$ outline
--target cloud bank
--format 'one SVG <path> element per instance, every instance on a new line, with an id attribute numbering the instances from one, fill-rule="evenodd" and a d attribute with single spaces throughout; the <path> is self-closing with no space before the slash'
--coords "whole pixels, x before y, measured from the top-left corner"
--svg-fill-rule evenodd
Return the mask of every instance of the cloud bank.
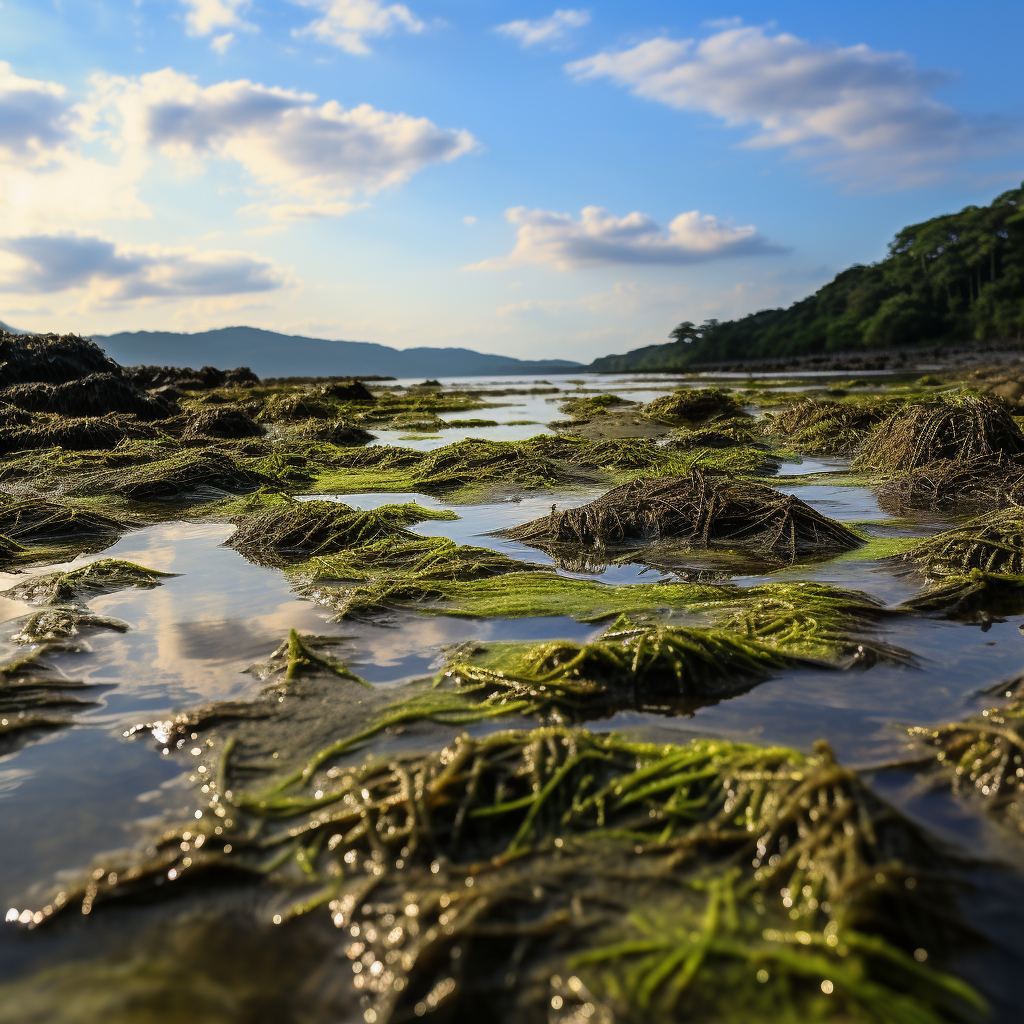
<path id="1" fill-rule="evenodd" d="M 550 45 L 562 41 L 571 30 L 588 24 L 590 20 L 589 10 L 567 9 L 557 9 L 547 18 L 535 20 L 515 20 L 495 27 L 495 31 L 518 41 L 523 48 L 544 44 Z"/>
<path id="2" fill-rule="evenodd" d="M 695 211 L 680 213 L 664 230 L 648 215 L 636 211 L 619 218 L 600 207 L 588 206 L 583 209 L 578 221 L 568 214 L 517 207 L 506 210 L 506 220 L 518 226 L 516 246 L 508 256 L 486 260 L 467 269 L 498 270 L 525 264 L 551 265 L 561 270 L 605 264 L 638 264 L 689 265 L 732 256 L 749 256 L 784 251 L 763 238 L 752 225 L 736 227 Z"/>
<path id="3" fill-rule="evenodd" d="M 286 275 L 270 261 L 247 253 L 227 251 L 198 252 L 192 249 L 157 246 L 121 246 L 99 235 L 71 234 L 39 234 L 0 240 L 0 292 L 51 293 L 87 288 L 95 301 L 114 303 L 143 299 L 220 296 L 269 291 L 281 287 Z"/>
<path id="4" fill-rule="evenodd" d="M 951 164 L 1007 143 L 1007 131 L 995 125 L 970 119 L 930 96 L 950 76 L 918 70 L 906 54 L 876 51 L 865 45 L 846 47 L 815 45 L 788 34 L 771 35 L 760 27 L 740 26 L 728 28 L 700 41 L 656 38 L 620 52 L 605 52 L 567 65 L 568 72 L 578 79 L 606 78 L 640 96 L 677 109 L 709 113 L 731 126 L 755 129 L 744 144 L 752 148 L 785 148 L 794 156 L 815 158 L 823 170 L 848 179 L 910 186 L 935 177 Z"/>

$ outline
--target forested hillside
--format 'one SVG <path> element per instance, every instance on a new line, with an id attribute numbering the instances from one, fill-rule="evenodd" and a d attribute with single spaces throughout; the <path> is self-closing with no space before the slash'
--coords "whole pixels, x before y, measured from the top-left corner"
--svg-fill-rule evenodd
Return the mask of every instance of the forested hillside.
<path id="1" fill-rule="evenodd" d="M 885 348 L 923 343 L 1019 339 L 1024 335 L 1024 184 L 997 197 L 988 207 L 972 207 L 902 229 L 890 243 L 888 256 L 875 265 L 850 267 L 814 294 L 785 309 L 764 310 L 727 323 L 710 320 L 699 326 L 684 321 L 670 334 L 674 342 L 596 359 L 590 369 L 604 371 L 681 368 L 695 364 L 819 352 Z"/>

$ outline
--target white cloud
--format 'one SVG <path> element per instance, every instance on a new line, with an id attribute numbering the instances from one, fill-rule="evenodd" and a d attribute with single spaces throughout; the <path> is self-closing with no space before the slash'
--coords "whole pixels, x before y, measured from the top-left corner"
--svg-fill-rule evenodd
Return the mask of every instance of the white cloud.
<path id="1" fill-rule="evenodd" d="M 254 30 L 255 26 L 243 20 L 240 14 L 249 8 L 251 0 L 180 0 L 187 9 L 186 22 L 188 34 L 194 36 L 206 36 L 219 29 L 239 29 Z M 214 43 L 216 49 L 216 39 Z"/>
<path id="2" fill-rule="evenodd" d="M 121 246 L 102 236 L 66 233 L 0 239 L 0 291 L 24 293 L 52 293 L 87 288 L 96 302 L 114 303 L 151 298 L 207 297 L 269 291 L 281 287 L 286 275 L 270 261 L 248 253 L 229 251 L 200 252 L 193 249 L 156 246 Z"/>
<path id="3" fill-rule="evenodd" d="M 398 3 L 385 5 L 379 0 L 293 0 L 293 2 L 320 10 L 323 16 L 293 33 L 297 36 L 309 35 L 354 55 L 368 55 L 371 51 L 366 42 L 367 37 L 387 36 L 399 28 L 411 33 L 420 33 L 426 25 L 405 5 Z"/>
<path id="4" fill-rule="evenodd" d="M 365 104 L 349 109 L 334 101 L 318 104 L 314 94 L 264 86 L 246 80 L 228 81 L 202 88 L 190 77 L 169 68 L 134 79 L 110 78 L 98 80 L 93 110 L 97 122 L 105 122 L 119 143 L 130 149 L 156 148 L 179 162 L 184 169 L 199 170 L 208 158 L 234 160 L 258 182 L 284 196 L 329 205 L 356 192 L 371 193 L 402 183 L 429 165 L 451 161 L 478 146 L 470 132 L 440 128 L 425 118 L 382 111 Z"/>
<path id="5" fill-rule="evenodd" d="M 495 31 L 518 40 L 521 46 L 526 48 L 541 44 L 550 44 L 562 41 L 570 30 L 581 27 L 589 23 L 591 14 L 588 10 L 570 9 L 557 9 L 547 18 L 532 20 L 516 20 L 495 27 Z"/>
<path id="6" fill-rule="evenodd" d="M 998 144 L 1002 131 L 991 124 L 973 121 L 931 97 L 933 89 L 949 80 L 945 75 L 919 71 L 906 54 L 875 51 L 865 45 L 846 47 L 815 45 L 788 34 L 769 35 L 762 27 L 730 27 L 700 41 L 656 38 L 621 52 L 604 52 L 566 66 L 575 78 L 607 78 L 641 96 L 678 109 L 710 113 L 734 127 L 753 126 L 754 132 L 744 144 L 755 148 L 784 147 L 797 157 L 815 157 L 826 171 L 850 178 L 908 185 L 942 174 L 942 168 Z"/>
<path id="7" fill-rule="evenodd" d="M 753 225 L 736 227 L 695 211 L 679 214 L 664 231 L 649 215 L 634 212 L 620 218 L 599 207 L 590 206 L 583 208 L 579 221 L 567 214 L 516 207 L 506 211 L 506 220 L 518 226 L 516 247 L 507 257 L 486 260 L 467 269 L 500 269 L 523 264 L 552 265 L 561 270 L 600 264 L 648 264 L 681 265 L 699 263 L 730 256 L 755 255 L 782 250 L 758 234 Z"/>
<path id="8" fill-rule="evenodd" d="M 36 165 L 51 163 L 58 151 L 72 136 L 69 125 L 73 117 L 73 110 L 64 88 L 56 83 L 20 77 L 14 73 L 9 63 L 0 60 L 0 154 Z"/>
<path id="9" fill-rule="evenodd" d="M 219 54 L 223 55 L 228 49 L 235 38 L 233 32 L 229 32 L 222 35 L 217 36 L 212 39 L 209 47 Z"/>
<path id="10" fill-rule="evenodd" d="M 27 233 L 50 227 L 65 227 L 88 219 L 149 217 L 148 209 L 137 197 L 136 182 L 140 170 L 137 160 L 125 156 L 114 167 L 82 153 L 79 148 L 88 123 L 81 107 L 73 105 L 64 88 L 57 83 L 23 78 L 14 74 L 9 64 L 0 61 L 0 223 L 8 234 Z"/>

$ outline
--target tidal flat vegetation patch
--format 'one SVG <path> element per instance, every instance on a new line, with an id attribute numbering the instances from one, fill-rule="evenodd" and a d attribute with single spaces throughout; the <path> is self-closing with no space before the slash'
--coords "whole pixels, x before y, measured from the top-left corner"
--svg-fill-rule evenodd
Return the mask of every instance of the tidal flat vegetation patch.
<path id="1" fill-rule="evenodd" d="M 1013 506 L 973 518 L 964 523 L 930 537 L 899 556 L 905 561 L 912 562 L 928 575 L 964 575 L 975 569 L 983 572 L 1013 575 L 1024 575 L 1024 507 Z"/>
<path id="2" fill-rule="evenodd" d="M 292 900 L 277 903 L 274 922 L 320 913 L 345 935 L 342 957 L 332 962 L 380 1024 L 414 1019 L 436 1006 L 458 1021 L 486 1015 L 503 1022 L 544 1019 L 556 1004 L 560 1020 L 747 1022 L 753 1020 L 947 1023 L 982 1020 L 986 1005 L 970 986 L 942 969 L 951 949 L 969 935 L 957 898 L 942 877 L 954 862 L 925 832 L 875 795 L 855 773 L 837 764 L 826 744 L 810 757 L 792 750 L 701 739 L 682 745 L 640 743 L 563 727 L 458 737 L 437 751 L 353 761 L 340 752 L 320 751 L 304 768 L 253 792 L 239 790 L 236 757 L 226 745 L 210 791 L 211 812 L 162 830 L 147 853 L 102 858 L 82 880 L 65 883 L 39 916 L 44 923 L 75 907 L 94 913 L 110 900 L 171 895 L 214 876 L 264 877 Z M 930 938 L 925 960 L 918 951 L 922 934 Z"/>
<path id="3" fill-rule="evenodd" d="M 319 500 L 304 501 L 282 498 L 264 509 L 241 517 L 237 522 L 236 530 L 227 543 L 251 560 L 272 565 L 282 565 L 340 552 L 390 538 L 407 536 L 407 526 L 429 520 L 449 520 L 459 518 L 449 510 L 431 510 L 412 503 L 384 506 L 366 511 L 354 509 L 340 502 Z"/>
<path id="4" fill-rule="evenodd" d="M 853 465 L 855 469 L 871 470 L 889 475 L 907 473 L 940 459 L 964 462 L 982 457 L 1018 457 L 1024 455 L 1024 436 L 1005 405 L 995 400 L 965 392 L 950 392 L 937 401 L 910 405 L 885 419 L 866 439 Z"/>
<path id="5" fill-rule="evenodd" d="M 861 397 L 844 401 L 804 398 L 775 413 L 767 414 L 761 426 L 763 433 L 786 439 L 787 445 L 810 454 L 837 455 L 852 455 L 874 427 L 891 415 L 902 402 L 884 397 Z"/>
<path id="6" fill-rule="evenodd" d="M 822 515 L 798 498 L 757 483 L 733 480 L 696 471 L 686 477 L 637 480 L 620 486 L 591 503 L 559 512 L 554 506 L 550 515 L 523 525 L 498 531 L 497 535 L 536 546 L 610 550 L 634 548 L 645 543 L 668 540 L 695 547 L 718 547 L 744 550 L 768 558 L 790 562 L 802 557 L 848 551 L 861 545 L 864 540 L 848 528 Z"/>
<path id="7" fill-rule="evenodd" d="M 682 389 L 660 397 L 643 406 L 642 413 L 649 418 L 669 423 L 685 422 L 706 422 L 712 420 L 737 418 L 744 415 L 743 407 L 734 395 L 719 387 L 703 387 Z"/>

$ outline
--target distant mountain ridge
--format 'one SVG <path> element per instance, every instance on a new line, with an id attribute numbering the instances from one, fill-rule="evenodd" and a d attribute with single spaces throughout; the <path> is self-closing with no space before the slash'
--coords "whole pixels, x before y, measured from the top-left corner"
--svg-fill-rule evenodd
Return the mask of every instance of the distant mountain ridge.
<path id="1" fill-rule="evenodd" d="M 231 327 L 192 334 L 144 331 L 92 336 L 94 341 L 121 365 L 147 364 L 200 367 L 208 364 L 220 368 L 248 365 L 259 377 L 371 375 L 417 377 L 563 373 L 581 369 L 581 363 L 565 360 L 532 361 L 476 352 L 468 349 L 419 347 L 401 350 L 369 342 L 337 341 L 289 335 L 251 327 Z"/>

